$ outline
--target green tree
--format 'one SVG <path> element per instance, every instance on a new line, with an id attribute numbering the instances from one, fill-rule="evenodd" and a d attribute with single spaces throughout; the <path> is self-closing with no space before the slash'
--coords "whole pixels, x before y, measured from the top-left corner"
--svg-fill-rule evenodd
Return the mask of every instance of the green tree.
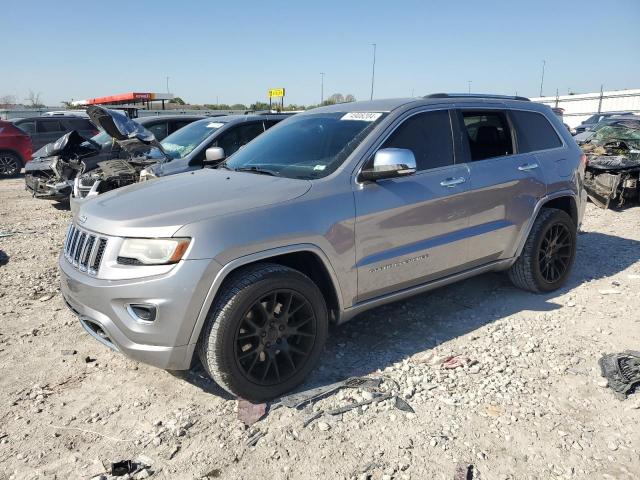
<path id="1" fill-rule="evenodd" d="M 182 105 L 186 105 L 185 101 L 180 97 L 174 97 L 173 99 L 169 100 L 169 102 L 167 103 Z"/>

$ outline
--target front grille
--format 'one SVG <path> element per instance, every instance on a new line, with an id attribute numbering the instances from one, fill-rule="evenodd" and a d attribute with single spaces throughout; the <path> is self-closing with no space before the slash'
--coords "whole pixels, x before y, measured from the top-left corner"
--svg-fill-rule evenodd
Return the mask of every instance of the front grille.
<path id="1" fill-rule="evenodd" d="M 97 275 L 107 244 L 107 239 L 90 232 L 81 229 L 72 223 L 69 227 L 66 238 L 64 242 L 64 253 L 67 260 L 76 268 L 91 275 Z"/>

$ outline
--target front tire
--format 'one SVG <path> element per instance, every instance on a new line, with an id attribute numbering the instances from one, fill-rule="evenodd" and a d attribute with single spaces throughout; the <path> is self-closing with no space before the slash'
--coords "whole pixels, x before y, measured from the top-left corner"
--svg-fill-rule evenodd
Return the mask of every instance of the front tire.
<path id="1" fill-rule="evenodd" d="M 537 293 L 549 292 L 560 288 L 566 281 L 571 270 L 575 258 L 577 230 L 576 225 L 568 214 L 560 209 L 546 208 L 541 210 L 533 225 L 521 254 L 508 272 L 510 279 L 515 286 L 521 289 Z"/>
<path id="2" fill-rule="evenodd" d="M 328 319 L 326 304 L 320 291 L 313 281 L 299 271 L 276 264 L 263 263 L 251 266 L 234 273 L 223 285 L 218 298 L 212 306 L 198 344 L 198 354 L 205 369 L 215 382 L 232 394 L 252 401 L 265 401 L 279 396 L 301 383 L 317 362 L 327 337 Z"/>
<path id="3" fill-rule="evenodd" d="M 0 178 L 9 178 L 17 176 L 20 172 L 23 166 L 22 162 L 20 158 L 17 154 L 10 152 L 0 152 Z"/>

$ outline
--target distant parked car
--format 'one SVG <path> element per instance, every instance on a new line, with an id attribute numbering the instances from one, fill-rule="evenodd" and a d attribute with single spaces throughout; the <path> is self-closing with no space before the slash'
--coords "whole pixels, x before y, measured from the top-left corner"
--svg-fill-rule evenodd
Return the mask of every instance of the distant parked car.
<path id="1" fill-rule="evenodd" d="M 593 127 L 603 120 L 612 116 L 631 115 L 634 113 L 632 112 L 608 112 L 606 113 L 601 113 L 595 114 L 585 120 L 579 125 L 575 129 L 576 135 L 593 129 Z"/>
<path id="2" fill-rule="evenodd" d="M 24 118 L 13 121 L 13 124 L 29 135 L 31 138 L 33 150 L 35 152 L 48 143 L 54 142 L 66 133 L 75 130 L 83 136 L 89 138 L 99 133 L 97 127 L 90 122 L 88 118 L 84 118 L 76 116 L 48 116 L 46 117 L 34 117 Z"/>
<path id="3" fill-rule="evenodd" d="M 47 117 L 56 116 L 54 117 L 63 116 L 75 116 L 84 118 L 88 118 L 88 116 L 84 110 L 61 110 L 57 111 L 51 111 L 42 113 L 42 116 L 49 116 Z"/>
<path id="4" fill-rule="evenodd" d="M 117 143 L 104 131 L 91 138 L 89 142 L 81 135 L 74 135 L 64 142 L 64 149 L 54 148 L 54 143 L 47 144 L 33 154 L 34 160 L 28 164 L 25 170 L 25 187 L 36 197 L 48 199 L 66 200 L 70 195 L 76 175 L 96 169 L 100 162 L 115 159 L 128 159 L 131 154 Z M 203 116 L 189 115 L 166 115 L 145 117 L 129 121 L 142 125 L 154 135 L 156 139 L 160 140 L 194 121 L 204 118 Z M 96 144 L 98 148 L 93 148 L 89 143 Z M 151 150 L 150 146 L 145 150 Z"/>
<path id="5" fill-rule="evenodd" d="M 88 198 L 143 180 L 200 169 L 207 165 L 215 165 L 231 155 L 272 126 L 289 117 L 276 114 L 261 114 L 257 115 L 230 115 L 203 119 L 192 123 L 161 141 L 157 148 L 153 148 L 145 155 L 132 156 L 129 160 L 116 160 L 101 162 L 100 167 L 78 176 L 75 182 L 70 200 L 72 212 L 76 212 L 80 204 Z M 98 107 L 90 107 L 87 111 L 95 123 L 123 144 L 124 149 L 138 149 L 148 144 L 143 131 L 138 137 L 133 137 L 133 121 L 126 118 L 118 112 Z"/>
<path id="6" fill-rule="evenodd" d="M 0 178 L 5 177 L 9 177 L 17 175 L 25 164 L 31 160 L 32 150 L 31 137 L 11 123 L 0 120 Z"/>

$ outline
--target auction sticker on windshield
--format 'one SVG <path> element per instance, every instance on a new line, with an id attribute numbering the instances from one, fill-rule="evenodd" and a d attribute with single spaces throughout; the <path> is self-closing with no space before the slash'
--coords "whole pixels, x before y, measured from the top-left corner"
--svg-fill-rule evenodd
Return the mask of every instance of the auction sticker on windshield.
<path id="1" fill-rule="evenodd" d="M 219 128 L 223 126 L 224 124 L 225 123 L 216 122 L 212 122 L 206 125 L 207 128 Z"/>
<path id="2" fill-rule="evenodd" d="M 350 112 L 341 117 L 341 120 L 353 120 L 362 121 L 373 122 L 379 118 L 383 114 L 378 112 Z"/>

